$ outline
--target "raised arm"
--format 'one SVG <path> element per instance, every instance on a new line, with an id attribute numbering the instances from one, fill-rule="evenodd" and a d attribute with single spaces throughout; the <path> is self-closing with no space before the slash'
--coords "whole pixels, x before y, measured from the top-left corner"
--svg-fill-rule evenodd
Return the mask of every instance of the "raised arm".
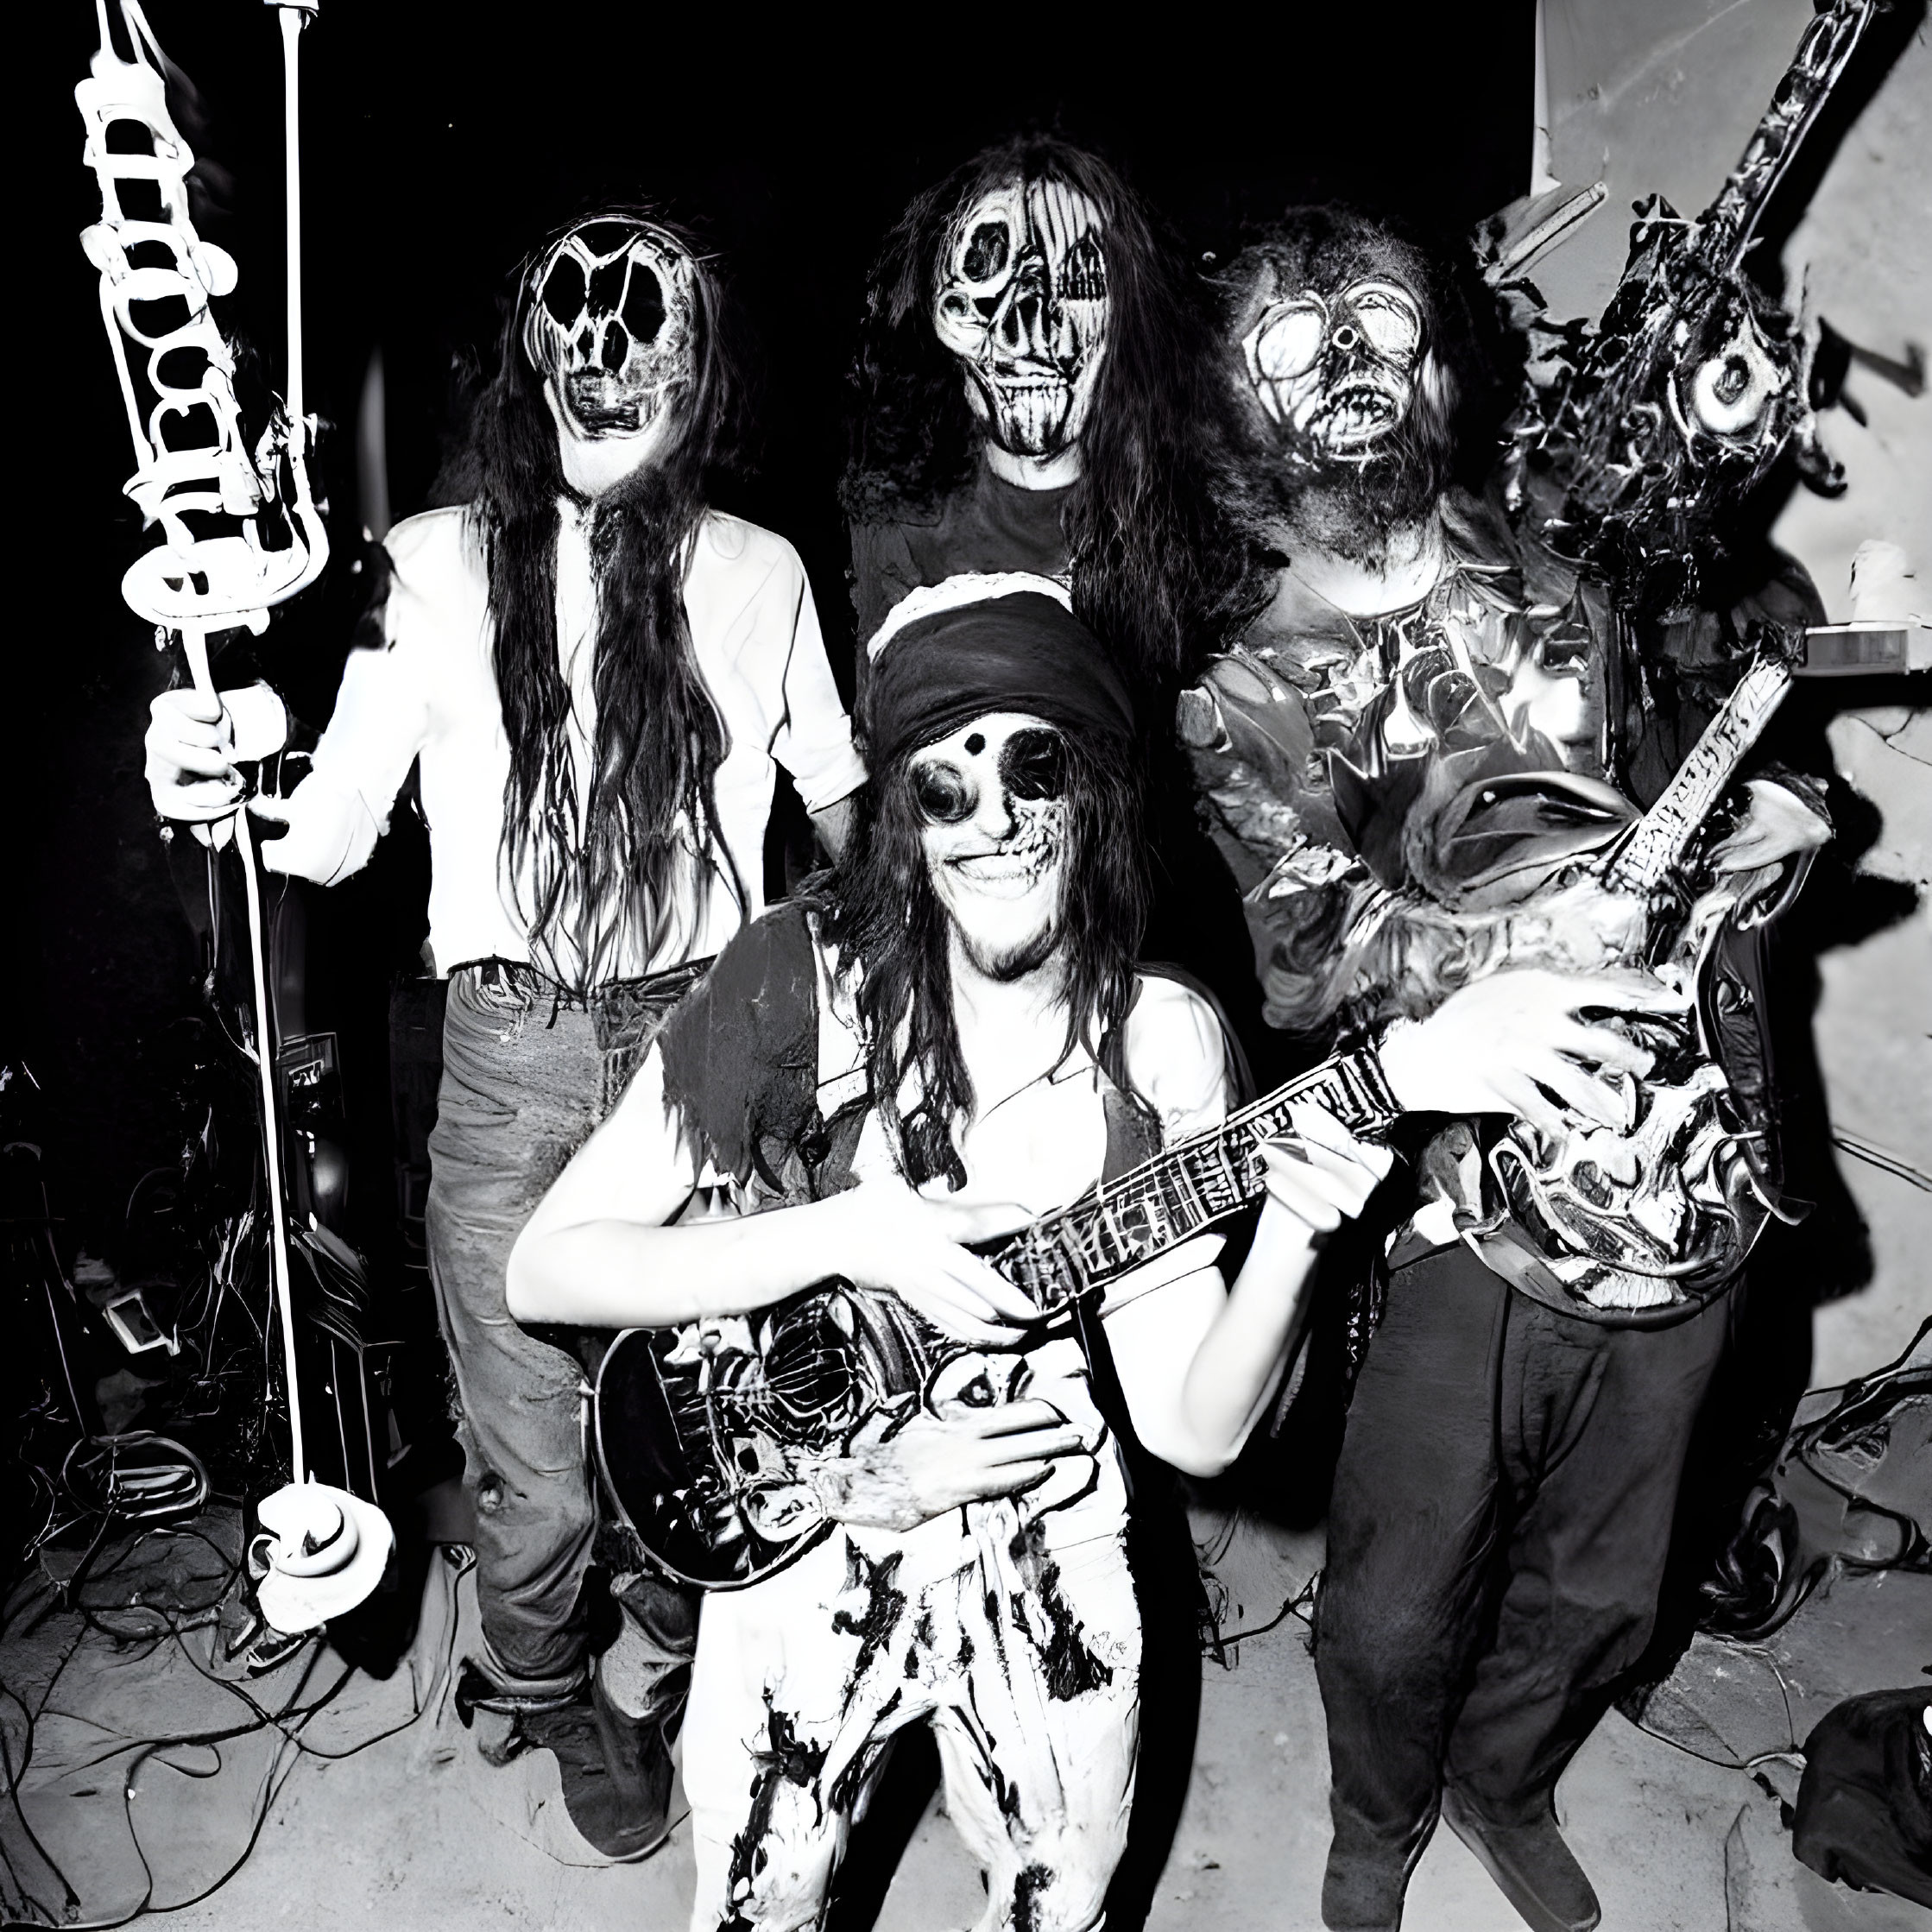
<path id="1" fill-rule="evenodd" d="M 257 794 L 246 801 L 252 815 L 286 829 L 260 848 L 267 868 L 331 885 L 363 867 L 386 825 L 390 805 L 428 736 L 431 664 L 445 630 L 480 610 L 481 590 L 464 567 L 460 521 L 451 512 L 399 526 L 395 575 L 383 597 L 367 612 L 344 668 L 330 722 L 313 753 L 310 773 L 286 799 Z M 228 821 L 243 798 L 238 764 L 264 758 L 287 745 L 290 722 L 279 698 L 264 684 L 222 693 L 218 704 L 191 688 L 164 692 L 154 701 L 145 741 L 146 772 L 156 811 L 165 819 L 193 825 L 205 842 L 224 843 Z"/>

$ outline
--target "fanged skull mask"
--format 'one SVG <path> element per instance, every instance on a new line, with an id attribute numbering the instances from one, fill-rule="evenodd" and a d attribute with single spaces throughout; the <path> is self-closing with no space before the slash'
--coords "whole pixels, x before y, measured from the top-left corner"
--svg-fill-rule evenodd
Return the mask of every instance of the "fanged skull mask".
<path id="1" fill-rule="evenodd" d="M 1109 302 L 1102 216 L 1093 201 L 1058 180 L 1013 180 L 978 199 L 957 222 L 940 260 L 932 318 L 939 341 L 966 364 L 968 400 L 997 446 L 1014 455 L 1051 458 L 1071 448 L 1081 435 L 1104 355 Z"/>
<path id="2" fill-rule="evenodd" d="M 609 219 L 590 222 L 567 233 L 545 256 L 533 276 L 522 342 L 531 365 L 547 378 L 560 426 L 585 440 L 633 436 L 650 427 L 688 376 L 693 310 L 693 268 L 689 256 L 663 231 Z"/>
<path id="3" fill-rule="evenodd" d="M 1329 459 L 1357 463 L 1372 461 L 1380 443 L 1404 423 L 1412 405 L 1424 343 L 1421 309 L 1409 291 L 1388 280 L 1362 278 L 1329 296 L 1310 288 L 1268 305 L 1241 344 L 1250 382 L 1268 418 Z"/>

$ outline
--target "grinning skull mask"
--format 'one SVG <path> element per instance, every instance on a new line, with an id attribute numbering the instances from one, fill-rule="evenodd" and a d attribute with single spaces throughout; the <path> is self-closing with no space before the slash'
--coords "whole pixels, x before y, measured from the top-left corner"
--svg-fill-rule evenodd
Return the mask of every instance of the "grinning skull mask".
<path id="1" fill-rule="evenodd" d="M 544 254 L 529 279 L 522 347 L 531 364 L 546 381 L 553 412 L 566 435 L 586 440 L 632 437 L 649 430 L 690 377 L 694 314 L 693 265 L 688 253 L 665 230 L 636 220 L 601 218 L 571 229 Z"/>
<path id="2" fill-rule="evenodd" d="M 912 754 L 908 774 L 933 893 L 952 921 L 969 957 L 988 976 L 1007 981 L 1032 970 L 1050 955 L 1058 936 L 1067 840 L 1067 754 L 1062 735 L 1045 721 L 1029 714 L 993 712 L 976 717 Z"/>
<path id="3" fill-rule="evenodd" d="M 1241 345 L 1255 394 L 1268 418 L 1333 461 L 1367 463 L 1381 441 L 1403 424 L 1411 407 L 1424 344 L 1423 317 L 1417 301 L 1406 288 L 1392 281 L 1364 277 L 1329 294 L 1310 287 L 1268 304 Z"/>
<path id="4" fill-rule="evenodd" d="M 1104 357 L 1109 307 L 1103 217 L 1091 199 L 1055 179 L 1023 181 L 1017 177 L 978 199 L 957 218 L 940 256 L 932 313 L 938 340 L 965 363 L 968 401 L 996 445 L 1014 455 L 1051 458 L 1074 446 L 1080 438 Z"/>
<path id="5" fill-rule="evenodd" d="M 1230 381 L 1244 403 L 1263 483 L 1311 535 L 1345 555 L 1373 556 L 1387 529 L 1424 512 L 1453 478 L 1462 398 L 1480 393 L 1482 378 L 1470 314 L 1449 268 L 1416 243 L 1368 218 L 1332 205 L 1291 211 L 1231 263 L 1222 283 Z"/>

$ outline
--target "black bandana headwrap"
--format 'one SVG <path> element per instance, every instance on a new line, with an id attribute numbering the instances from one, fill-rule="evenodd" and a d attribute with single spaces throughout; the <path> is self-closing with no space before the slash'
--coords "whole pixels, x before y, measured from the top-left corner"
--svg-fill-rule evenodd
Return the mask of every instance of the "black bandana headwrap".
<path id="1" fill-rule="evenodd" d="M 1087 742 L 1126 749 L 1133 737 L 1133 707 L 1127 690 L 1096 639 L 1069 610 L 1058 584 L 1013 574 L 972 582 L 958 578 L 906 601 L 923 609 L 895 622 L 896 610 L 869 646 L 874 661 L 858 720 L 874 771 L 986 711 L 1032 715 Z"/>

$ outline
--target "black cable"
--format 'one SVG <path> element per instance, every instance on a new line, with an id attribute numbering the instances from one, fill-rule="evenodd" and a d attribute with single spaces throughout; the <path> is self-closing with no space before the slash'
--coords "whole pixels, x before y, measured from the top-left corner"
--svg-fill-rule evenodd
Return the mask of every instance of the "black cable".
<path id="1" fill-rule="evenodd" d="M 205 1667 L 186 1638 L 190 1629 L 211 1627 L 199 1619 L 230 1597 L 245 1566 L 245 1552 L 235 1556 L 197 1525 L 153 1525 L 130 1539 L 100 1574 L 112 1575 L 150 1535 L 190 1536 L 212 1549 L 227 1566 L 214 1599 L 193 1611 L 196 1624 L 183 1624 L 154 1604 L 121 1606 L 158 1619 L 161 1627 L 148 1632 L 117 1629 L 94 1613 L 114 1607 L 87 1604 L 75 1586 L 81 1568 L 62 1585 L 41 1569 L 55 1597 L 68 1589 L 84 1628 L 57 1665 L 35 1709 L 2 1681 L 0 1692 L 13 1700 L 28 1720 L 22 1761 L 16 1773 L 3 1729 L 0 1737 L 12 1800 L 28 1839 L 66 1893 L 66 1910 L 58 1919 L 14 1877 L 21 1901 L 40 1911 L 49 1924 L 72 1925 L 79 1932 L 107 1932 L 150 1911 L 176 1910 L 203 1901 L 229 1881 L 250 1856 L 287 1777 L 304 1756 L 339 1763 L 412 1727 L 434 1708 L 452 1670 L 458 1619 L 453 1572 L 450 1579 L 444 1653 L 437 1670 L 409 1715 L 340 1751 L 322 1750 L 304 1741 L 301 1733 L 338 1697 L 357 1672 L 348 1664 L 331 1685 L 311 1701 L 303 1701 L 324 1650 L 317 1640 L 281 1709 L 270 1712 L 240 1684 Z M 123 1776 L 123 1821 L 146 1881 L 141 1904 L 118 1918 L 82 1921 L 70 1916 L 81 1903 L 66 1873 L 34 1834 L 19 1804 L 18 1789 L 31 1759 L 35 1721 L 47 1711 L 55 1690 L 90 1627 L 123 1645 L 151 1633 L 155 1647 L 171 1638 L 195 1672 L 238 1700 L 252 1715 L 252 1722 L 153 1739 L 133 1739 L 93 1720 L 59 1712 L 123 1744 L 103 1755 L 103 1763 L 133 1747 L 135 1754 Z M 215 1758 L 213 1768 L 201 1771 L 170 1763 L 168 1769 L 199 1779 L 218 1777 L 225 1765 L 218 1746 L 268 1729 L 278 1731 L 282 1741 L 262 1780 L 247 1840 L 239 1854 L 212 1884 L 191 1897 L 154 1905 L 154 1874 L 129 1809 L 129 1790 L 142 1766 L 161 1752 L 190 1747 L 208 1749 Z M 22 1605 L 9 1604 L 0 1619 L 0 1641 Z M 98 1537 L 88 1557 L 98 1553 Z"/>
<path id="2" fill-rule="evenodd" d="M 1291 1614 L 1300 1617 L 1303 1621 L 1311 1623 L 1311 1618 L 1304 1612 L 1304 1606 L 1311 1604 L 1322 1574 L 1317 1570 L 1293 1595 L 1285 1601 L 1277 1614 L 1263 1625 L 1230 1633 L 1216 1633 L 1216 1641 L 1223 1649 L 1267 1632 L 1276 1628 Z"/>

